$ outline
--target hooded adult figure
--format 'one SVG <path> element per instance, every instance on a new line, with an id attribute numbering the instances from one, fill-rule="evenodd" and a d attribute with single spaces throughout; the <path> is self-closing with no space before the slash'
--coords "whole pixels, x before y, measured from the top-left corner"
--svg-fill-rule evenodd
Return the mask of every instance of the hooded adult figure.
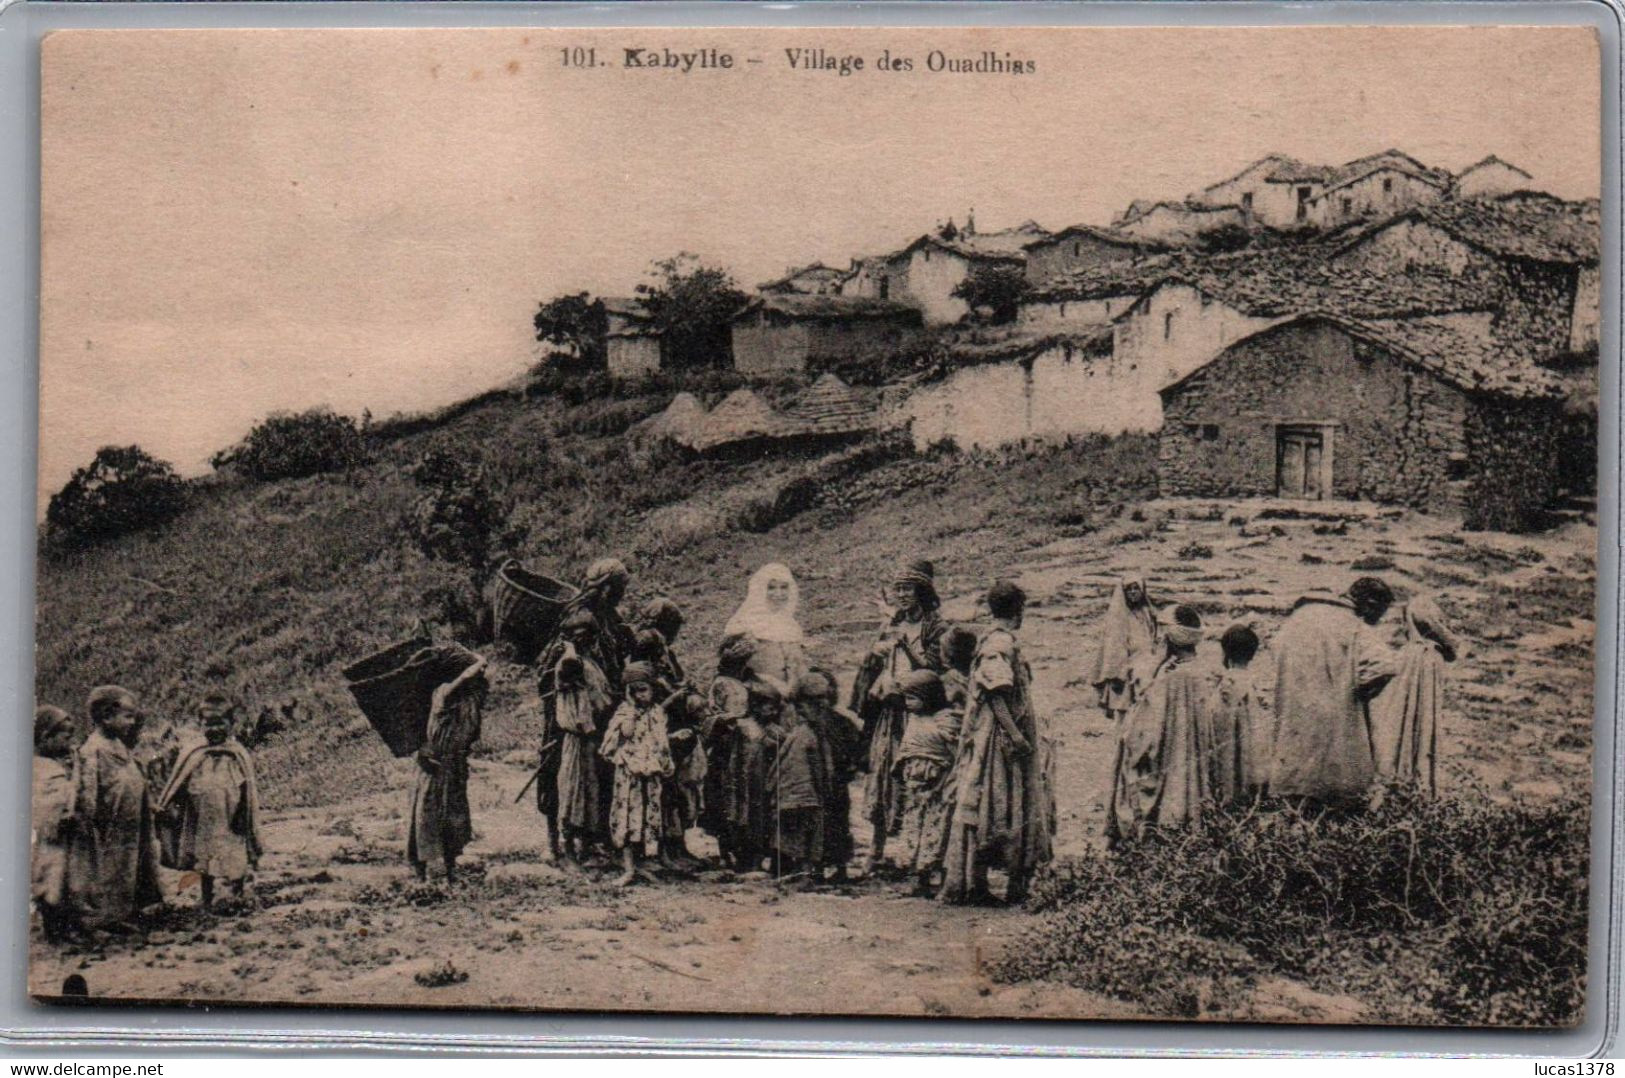
<path id="1" fill-rule="evenodd" d="M 570 603 L 564 616 L 583 608 L 591 613 L 597 626 L 592 657 L 608 679 L 613 693 L 618 697 L 622 688 L 622 670 L 631 657 L 635 644 L 634 635 L 621 616 L 619 606 L 624 596 L 630 579 L 627 567 L 618 559 L 606 556 L 589 564 L 580 593 Z"/>
<path id="2" fill-rule="evenodd" d="M 1143 575 L 1134 573 L 1122 576 L 1115 586 L 1102 624 L 1100 647 L 1090 682 L 1097 691 L 1099 705 L 1110 720 L 1119 721 L 1133 704 L 1143 681 L 1159 658 L 1160 631 L 1155 607 L 1150 600 Z"/>
<path id="3" fill-rule="evenodd" d="M 146 777 L 129 750 L 140 728 L 140 713 L 134 694 L 117 686 L 101 686 L 90 692 L 87 708 L 95 727 L 77 751 L 73 771 L 73 794 L 66 874 L 68 900 L 83 925 L 117 928 L 126 925 L 144 908 L 162 901 L 158 875 L 159 851 L 151 794 Z"/>
<path id="4" fill-rule="evenodd" d="M 1317 592 L 1301 597 L 1272 644 L 1276 659 L 1275 731 L 1269 793 L 1317 809 L 1348 809 L 1365 805 L 1376 771 L 1366 702 L 1395 671 L 1394 654 L 1369 633 L 1390 607 L 1393 593 L 1381 580 L 1360 577 L 1343 596 Z"/>
<path id="5" fill-rule="evenodd" d="M 1432 599 L 1421 595 L 1406 604 L 1404 617 L 1408 639 L 1398 654 L 1396 675 L 1370 705 L 1375 769 L 1380 780 L 1413 785 L 1430 794 L 1436 791 L 1435 765 L 1438 721 L 1443 701 L 1444 664 L 1455 661 L 1459 647 L 1457 637 L 1442 610 Z"/>
<path id="6" fill-rule="evenodd" d="M 1179 606 L 1166 614 L 1161 626 L 1166 652 L 1122 725 L 1108 821 L 1108 835 L 1115 843 L 1138 837 L 1145 827 L 1176 828 L 1193 824 L 1213 801 L 1211 762 L 1216 693 L 1211 672 L 1200 667 L 1196 654 L 1203 632 L 1199 615 L 1191 607 Z"/>
<path id="7" fill-rule="evenodd" d="M 922 558 L 902 563 L 894 572 L 890 595 L 880 603 L 885 623 L 854 679 L 849 707 L 862 721 L 866 760 L 865 815 L 873 827 L 868 867 L 882 860 L 888 836 L 895 834 L 900 824 L 902 781 L 895 769 L 898 748 L 906 727 L 906 709 L 899 689 L 911 675 L 922 670 L 940 674 L 945 667 L 941 644 L 948 627 L 939 614 L 933 563 Z"/>
<path id="8" fill-rule="evenodd" d="M 755 644 L 751 666 L 756 677 L 773 685 L 782 698 L 788 696 L 806 668 L 803 632 L 797 620 L 799 588 L 789 568 L 777 562 L 762 566 L 750 579 L 746 598 L 725 626 L 725 636 L 745 636 Z"/>

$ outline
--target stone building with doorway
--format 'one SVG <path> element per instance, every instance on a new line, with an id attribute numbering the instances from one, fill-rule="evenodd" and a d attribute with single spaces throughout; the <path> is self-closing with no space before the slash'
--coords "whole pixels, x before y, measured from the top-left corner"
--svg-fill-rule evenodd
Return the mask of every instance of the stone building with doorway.
<path id="1" fill-rule="evenodd" d="M 1163 422 L 1159 438 L 1158 483 L 1162 496 L 1272 496 L 1313 500 L 1332 498 L 1392 502 L 1435 511 L 1460 511 L 1467 527 L 1521 532 L 1537 527 L 1556 489 L 1558 387 L 1551 373 L 1493 336 L 1487 314 L 1465 313 L 1361 322 L 1329 314 L 1301 314 L 1234 343 L 1209 362 L 1161 391 Z"/>

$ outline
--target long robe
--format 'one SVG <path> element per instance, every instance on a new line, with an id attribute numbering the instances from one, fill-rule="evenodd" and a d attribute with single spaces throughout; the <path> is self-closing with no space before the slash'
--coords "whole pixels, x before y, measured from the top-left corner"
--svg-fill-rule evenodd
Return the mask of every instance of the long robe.
<path id="1" fill-rule="evenodd" d="M 814 728 L 827 751 L 831 769 L 831 777 L 826 808 L 823 814 L 824 832 L 822 853 L 825 865 L 844 866 L 851 860 L 854 850 L 851 817 L 851 783 L 864 762 L 862 736 L 856 717 L 844 709 L 834 708 L 821 717 Z"/>
<path id="2" fill-rule="evenodd" d="M 609 815 L 609 836 L 616 848 L 633 848 L 647 854 L 655 853 L 664 828 L 662 801 L 664 780 L 670 778 L 675 770 L 666 734 L 667 718 L 659 704 L 640 710 L 629 701 L 622 703 L 611 718 L 603 736 L 600 753 L 615 768 Z"/>
<path id="3" fill-rule="evenodd" d="M 963 712 L 948 708 L 933 715 L 909 714 L 903 739 L 899 742 L 895 767 L 902 791 L 898 847 L 894 856 L 901 867 L 918 874 L 933 872 L 942 866 L 953 808 L 954 767 Z"/>
<path id="4" fill-rule="evenodd" d="M 738 775 L 735 769 L 739 721 L 746 716 L 748 708 L 748 690 L 744 681 L 720 675 L 712 681 L 701 728 L 709 766 L 704 782 L 700 826 L 720 841 L 731 841 L 738 794 Z"/>
<path id="5" fill-rule="evenodd" d="M 888 834 L 895 834 L 900 820 L 902 785 L 895 769 L 897 747 L 906 729 L 906 713 L 901 703 L 892 697 L 892 691 L 902 678 L 913 671 L 927 669 L 940 673 L 945 667 L 940 646 L 948 626 L 935 611 L 929 611 L 915 625 L 902 620 L 900 614 L 885 631 L 876 645 L 887 645 L 883 652 L 872 648 L 855 678 L 849 706 L 862 720 L 866 749 L 865 818 Z"/>
<path id="6" fill-rule="evenodd" d="M 1419 636 L 1403 646 L 1398 656 L 1398 673 L 1370 705 L 1376 773 L 1382 780 L 1413 784 L 1431 795 L 1436 791 L 1436 755 L 1438 722 L 1443 699 L 1443 668 L 1446 661 L 1437 643 Z"/>
<path id="7" fill-rule="evenodd" d="M 1276 674 L 1273 758 L 1268 789 L 1272 796 L 1298 798 L 1329 805 L 1355 803 L 1366 797 L 1376 774 L 1366 700 L 1370 690 L 1395 671 L 1392 653 L 1372 639 L 1348 599 L 1327 594 L 1304 596 L 1275 636 Z"/>
<path id="8" fill-rule="evenodd" d="M 1109 832 L 1120 839 L 1138 836 L 1148 826 L 1175 828 L 1194 824 L 1215 799 L 1212 771 L 1216 689 L 1210 672 L 1203 670 L 1193 655 L 1174 654 L 1164 660 L 1129 713 L 1120 743 Z"/>
<path id="9" fill-rule="evenodd" d="M 258 793 L 251 759 L 246 749 L 232 738 L 219 745 L 198 744 L 181 757 L 157 804 L 161 825 L 174 830 L 172 868 L 190 870 L 227 881 L 245 880 L 263 852 Z"/>
<path id="10" fill-rule="evenodd" d="M 1013 883 L 1022 886 L 1033 869 L 1051 858 L 1051 800 L 1046 790 L 1042 736 L 1031 698 L 1031 674 L 1012 632 L 996 627 L 982 638 L 973 661 L 965 721 L 961 729 L 954 776 L 954 809 L 944 863 L 943 899 L 956 902 L 971 896 L 979 882 L 979 868 L 1005 868 Z M 1031 749 L 1031 754 L 1020 754 L 1003 728 L 1002 714 Z"/>
<path id="11" fill-rule="evenodd" d="M 474 837 L 468 795 L 468 753 L 481 734 L 481 710 L 477 694 L 461 691 L 447 700 L 455 683 L 437 689 L 426 733 L 425 748 L 435 767 L 426 770 L 420 767 L 414 793 L 408 839 L 408 860 L 415 866 L 434 872 L 444 867 L 448 858 L 455 859 Z"/>
<path id="12" fill-rule="evenodd" d="M 1116 584 L 1101 626 L 1100 648 L 1088 681 L 1096 690 L 1099 705 L 1109 718 L 1118 719 L 1132 706 L 1160 653 L 1160 636 L 1155 609 L 1147 597 L 1137 606 L 1128 605 L 1124 587 L 1125 580 Z M 1144 590 L 1144 581 L 1135 576 L 1136 580 Z"/>
<path id="13" fill-rule="evenodd" d="M 31 825 L 31 897 L 43 906 L 58 907 L 64 903 L 67 850 L 64 840 L 64 825 L 72 810 L 74 789 L 72 777 L 63 761 L 36 755 L 32 758 Z"/>
<path id="14" fill-rule="evenodd" d="M 147 778 L 123 743 L 96 729 L 79 748 L 75 758 L 72 818 L 66 876 L 68 899 L 84 924 L 95 926 L 129 920 L 143 908 L 162 900 L 158 878 L 158 846 Z"/>
<path id="15" fill-rule="evenodd" d="M 559 741 L 555 800 L 559 825 L 570 828 L 572 834 L 601 839 L 608 814 L 598 756 L 600 729 L 614 705 L 606 677 L 591 657 L 578 655 L 572 645 L 564 643 L 551 680 L 556 687 L 553 712 Z"/>
<path id="16" fill-rule="evenodd" d="M 1264 712 L 1248 668 L 1222 668 L 1215 673 L 1210 772 L 1214 796 L 1220 804 L 1240 804 L 1251 800 L 1263 791 L 1268 769 L 1268 738 L 1259 721 Z"/>

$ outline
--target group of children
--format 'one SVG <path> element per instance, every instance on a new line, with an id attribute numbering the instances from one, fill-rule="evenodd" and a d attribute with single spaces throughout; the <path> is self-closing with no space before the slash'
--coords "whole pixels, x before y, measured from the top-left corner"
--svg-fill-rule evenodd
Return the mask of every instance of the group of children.
<path id="1" fill-rule="evenodd" d="M 943 621 L 931 562 L 907 560 L 877 602 L 882 628 L 855 675 L 844 708 L 835 676 L 806 662 L 793 574 L 777 563 L 758 571 L 719 648 L 716 676 L 697 688 L 673 650 L 684 618 L 670 599 L 652 599 L 629 626 L 619 611 L 629 578 L 624 564 L 608 558 L 596 563 L 537 659 L 543 747 L 534 781 L 554 860 L 578 863 L 613 849 L 624 886 L 646 875 L 649 857 L 672 869 L 698 867 L 684 840 L 696 826 L 712 835 L 727 868 L 817 883 L 846 879 L 853 856 L 851 785 L 863 775 L 863 818 L 871 829 L 866 875 L 887 865 L 911 879 L 916 893 L 954 902 L 1021 901 L 1034 870 L 1050 858 L 1055 822 L 1052 745 L 1032 704 L 1031 674 L 1019 644 L 1026 595 L 1010 581 L 997 581 L 984 597 L 990 621 L 977 632 Z M 1154 604 L 1142 577 L 1123 578 L 1113 589 L 1090 682 L 1117 735 L 1106 830 L 1114 846 L 1157 828 L 1189 826 L 1211 807 L 1276 798 L 1321 811 L 1358 811 L 1400 781 L 1432 791 L 1443 664 L 1456 659 L 1458 643 L 1438 605 L 1422 596 L 1405 605 L 1405 643 L 1396 649 L 1372 635 L 1394 600 L 1383 581 L 1362 577 L 1344 595 L 1306 594 L 1273 637 L 1273 691 L 1250 668 L 1261 642 L 1251 625 L 1232 625 L 1220 635 L 1218 663 L 1201 651 L 1206 631 L 1193 606 Z M 47 938 L 58 941 L 87 928 L 118 931 L 159 898 L 158 865 L 182 871 L 208 908 L 221 885 L 240 896 L 263 851 L 253 761 L 234 733 L 236 704 L 217 692 L 199 704 L 201 741 L 145 726 L 135 695 L 114 685 L 89 693 L 87 737 L 67 712 L 45 705 L 35 713 L 33 894 Z M 435 690 L 413 798 L 407 857 L 420 876 L 451 874 L 473 832 L 468 800 L 468 754 L 478 738 L 487 683 L 482 659 Z M 989 870 L 1006 873 L 1005 895 L 993 897 Z"/>
<path id="2" fill-rule="evenodd" d="M 1439 606 L 1427 596 L 1415 596 L 1404 607 L 1404 641 L 1396 648 L 1374 632 L 1395 600 L 1390 587 L 1376 578 L 1360 578 L 1342 596 L 1317 591 L 1301 597 L 1271 640 L 1276 668 L 1260 678 L 1251 667 L 1261 642 L 1252 625 L 1234 624 L 1222 632 L 1217 663 L 1198 651 L 1206 633 L 1197 609 L 1174 604 L 1159 611 L 1140 576 L 1119 580 L 1104 620 L 1099 656 L 1091 678 L 1100 706 L 1116 727 L 1117 745 L 1107 819 L 1108 841 L 1115 846 L 1142 836 L 1148 829 L 1189 827 L 1209 808 L 1266 802 L 1290 804 L 1314 814 L 1358 812 L 1378 804 L 1396 784 L 1434 793 L 1437 784 L 1435 764 L 1444 665 L 1457 659 L 1458 642 Z"/>
<path id="3" fill-rule="evenodd" d="M 1048 786 L 1048 740 L 1040 737 L 1028 690 L 1030 676 L 1015 639 L 1026 596 L 1004 581 L 987 594 L 995 627 L 981 637 L 942 621 L 931 562 L 916 559 L 901 566 L 881 604 L 883 629 L 856 676 L 845 708 L 835 676 L 808 663 L 796 614 L 798 591 L 792 572 L 775 562 L 756 572 L 719 648 L 716 675 L 702 690 L 689 679 L 673 649 L 684 618 L 670 599 L 654 599 L 629 626 L 618 611 L 629 579 L 624 564 L 609 558 L 594 564 L 537 662 L 543 729 L 536 788 L 555 858 L 581 863 L 602 848 L 618 851 L 623 885 L 645 874 L 646 857 L 675 869 L 696 866 L 684 837 L 695 826 L 715 837 L 722 864 L 744 875 L 768 873 L 809 883 L 846 880 L 855 847 L 851 824 L 851 784 L 864 773 L 865 819 L 874 830 L 865 874 L 887 862 L 913 877 L 917 891 L 960 901 L 988 901 L 987 870 L 1003 867 L 1010 881 L 1005 899 L 1021 897 L 1033 868 L 1047 858 L 1055 814 Z"/>
<path id="4" fill-rule="evenodd" d="M 257 790 L 251 756 L 233 734 L 237 708 L 226 695 L 211 692 L 198 706 L 202 738 L 172 751 L 163 739 L 143 735 L 144 719 L 134 694 L 118 686 L 101 686 L 90 692 L 85 709 L 91 728 L 81 740 L 79 724 L 64 709 L 39 706 L 34 721 L 32 894 L 47 938 L 58 942 L 88 930 L 125 931 L 143 909 L 161 901 L 158 866 L 181 870 L 200 888 L 203 905 L 213 905 L 218 884 L 239 895 L 262 853 Z"/>

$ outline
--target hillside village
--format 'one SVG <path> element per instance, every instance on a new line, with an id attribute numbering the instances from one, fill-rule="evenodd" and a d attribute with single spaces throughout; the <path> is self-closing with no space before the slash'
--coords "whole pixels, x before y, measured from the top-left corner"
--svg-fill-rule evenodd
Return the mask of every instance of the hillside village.
<path id="1" fill-rule="evenodd" d="M 1600 211 L 1597 201 L 1568 202 L 1532 189 L 1529 173 L 1492 155 L 1455 174 L 1392 149 L 1338 165 L 1317 165 L 1273 153 L 1179 201 L 1135 201 L 1107 225 L 1074 224 L 1051 231 L 1032 221 L 994 232 L 949 220 L 892 251 L 855 256 L 844 270 L 814 262 L 762 283 L 732 320 L 730 352 L 715 361 L 752 381 L 810 381 L 804 398 L 779 411 L 747 385 L 710 409 L 685 392 L 642 430 L 697 452 L 770 451 L 774 443 L 854 437 L 878 428 L 907 427 L 920 449 L 944 441 L 966 448 L 1138 431 L 1158 433 L 1158 489 L 1165 496 L 1274 496 L 1373 500 L 1461 514 L 1468 527 L 1525 532 L 1539 526 L 1555 499 L 1590 495 L 1593 477 L 1600 277 Z M 637 299 L 606 299 L 605 365 L 616 380 L 644 380 L 667 365 L 661 336 Z M 961 295 L 978 274 L 1020 275 L 1020 298 L 1011 318 L 972 308 Z"/>

